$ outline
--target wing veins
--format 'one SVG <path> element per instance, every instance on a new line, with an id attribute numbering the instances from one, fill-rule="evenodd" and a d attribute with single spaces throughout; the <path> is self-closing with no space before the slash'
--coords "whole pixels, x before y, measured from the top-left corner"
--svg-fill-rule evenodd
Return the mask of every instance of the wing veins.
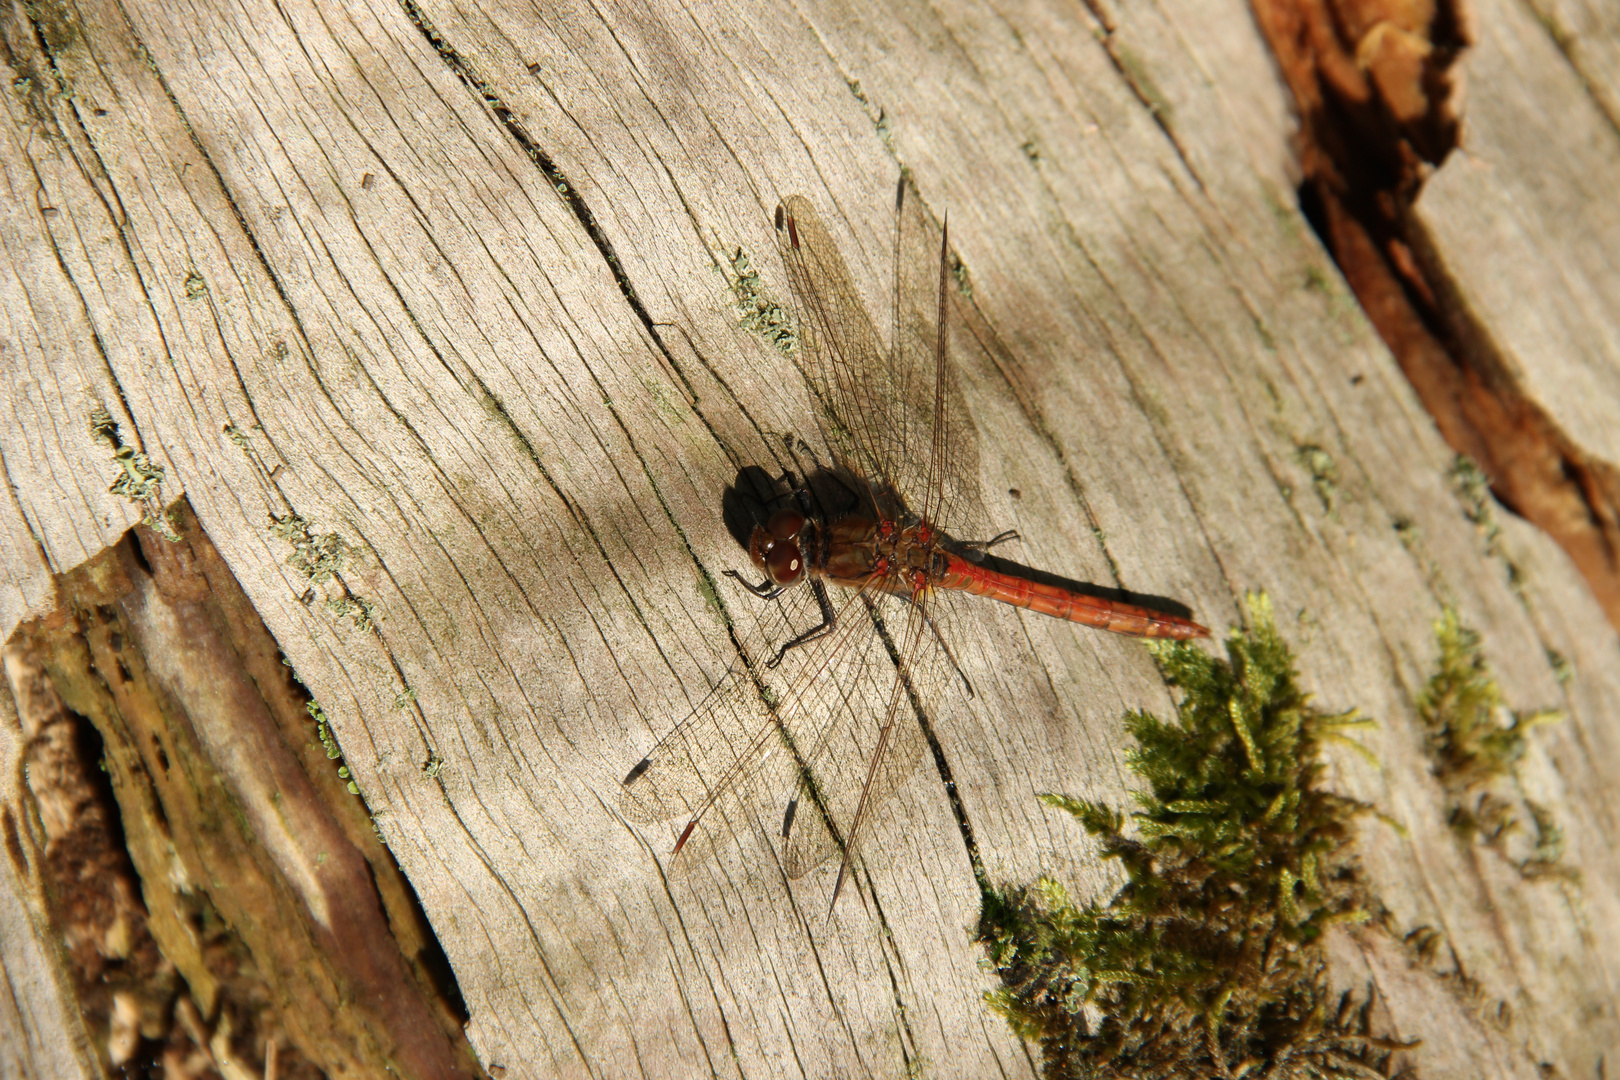
<path id="1" fill-rule="evenodd" d="M 870 796 L 888 750 L 893 744 L 894 727 L 900 720 L 900 704 L 903 698 L 909 657 L 914 656 L 920 642 L 921 630 L 926 621 L 923 594 L 919 591 L 913 595 L 909 609 L 904 641 L 906 646 L 899 653 L 885 719 L 871 756 L 860 796 L 845 839 L 843 856 L 828 912 L 835 905 L 858 847 L 862 828 L 870 810 Z"/>
<path id="2" fill-rule="evenodd" d="M 698 777 L 705 795 L 690 815 L 681 842 L 737 781 L 767 760 L 761 751 L 778 730 L 785 732 L 802 769 L 818 754 L 833 727 L 834 713 L 817 723 L 814 755 L 805 755 L 789 729 L 801 702 L 814 697 L 811 691 L 843 651 L 850 638 L 857 636 L 863 627 L 874 628 L 869 614 L 853 612 L 853 605 L 875 588 L 881 591 L 881 578 L 875 575 L 848 596 L 835 613 L 835 631 L 813 644 L 812 657 L 795 675 L 774 706 L 764 700 L 770 716 L 757 728 L 744 749 L 712 784 Z M 652 749 L 646 757 L 669 757 L 704 741 L 693 735 L 724 696 L 719 697 L 723 683 L 696 709 Z M 727 675 L 728 680 L 746 675 L 761 698 L 764 685 L 745 658 L 743 668 Z M 644 784 L 642 790 L 655 789 L 661 779 L 667 783 L 670 777 L 642 774 L 631 784 L 650 779 L 652 784 Z M 848 689 L 840 688 L 847 702 Z"/>
<path id="3" fill-rule="evenodd" d="M 846 428 L 854 457 L 861 460 L 865 467 L 853 470 L 875 507 L 884 505 L 879 496 L 896 494 L 885 489 L 890 470 L 882 450 L 884 429 L 874 411 L 881 394 L 865 392 L 873 377 L 859 374 L 884 370 L 882 351 L 841 256 L 826 229 L 805 199 L 791 195 L 784 204 L 789 236 L 783 250 L 794 291 L 814 325 L 809 349 L 817 391 L 826 395 L 837 422 Z"/>

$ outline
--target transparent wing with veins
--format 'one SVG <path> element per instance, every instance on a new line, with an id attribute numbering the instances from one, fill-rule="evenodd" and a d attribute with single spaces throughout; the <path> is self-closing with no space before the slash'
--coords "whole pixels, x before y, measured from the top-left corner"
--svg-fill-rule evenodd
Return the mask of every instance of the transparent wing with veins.
<path id="1" fill-rule="evenodd" d="M 886 699 L 858 722 L 839 726 L 828 742 L 841 748 L 841 752 L 819 755 L 803 780 L 818 785 L 817 801 L 787 835 L 784 860 L 790 876 L 797 876 L 841 851 L 842 859 L 830 903 L 835 903 L 872 817 L 918 767 L 926 752 L 926 737 L 917 712 L 917 659 L 938 652 L 920 642 L 926 626 L 922 597 L 885 604 L 886 612 L 860 612 L 879 627 L 875 636 L 883 641 L 892 663 L 881 664 L 887 685 Z M 902 658 L 899 669 L 892 665 L 893 656 Z M 892 622 L 881 622 L 881 614 L 887 614 Z"/>
<path id="2" fill-rule="evenodd" d="M 924 214 L 903 180 L 897 188 L 894 249 L 893 336 L 888 350 L 881 347 L 838 248 L 808 200 L 793 195 L 785 199 L 777 215 L 778 242 L 798 308 L 802 365 L 809 382 L 830 413 L 829 442 L 838 464 L 864 485 L 880 514 L 903 525 L 919 518 L 961 540 L 985 540 L 986 517 L 979 498 L 976 436 L 948 363 L 949 286 L 948 233 L 941 229 L 937 257 L 932 257 Z M 922 752 L 925 703 L 938 705 L 945 696 L 934 692 L 950 680 L 956 667 L 946 648 L 935 598 L 894 581 L 890 590 L 908 595 L 903 629 L 890 643 L 896 670 L 869 742 L 852 738 L 849 753 L 826 758 L 808 777 L 833 796 L 823 798 L 834 831 L 845 822 L 843 837 L 819 837 L 816 820 L 807 821 L 797 842 L 790 836 L 788 861 L 818 862 L 827 839 L 840 840 L 845 853 L 833 895 L 835 903 L 868 818 L 911 771 Z M 912 302 L 930 292 L 907 280 L 908 267 L 937 267 L 931 305 Z M 847 811 L 840 795 L 858 792 Z M 854 763 L 864 763 L 864 775 L 853 775 Z"/>
<path id="3" fill-rule="evenodd" d="M 869 819 L 915 768 L 925 749 L 924 705 L 938 707 L 937 688 L 953 679 L 954 663 L 945 649 L 934 598 L 890 571 L 839 597 L 834 631 L 787 653 L 775 672 L 763 666 L 778 644 L 819 621 L 810 587 L 793 588 L 780 598 L 789 626 L 754 643 L 710 695 L 626 776 L 623 806 L 635 820 L 688 819 L 675 850 L 722 800 L 755 798 L 761 787 L 782 789 L 784 868 L 796 878 L 842 848 L 843 858 L 832 898 L 835 903 Z M 835 462 L 886 519 L 906 526 L 920 517 L 960 538 L 981 538 L 984 519 L 978 497 L 976 440 L 947 365 L 948 268 L 945 236 L 941 234 L 933 320 L 907 307 L 903 268 L 925 258 L 906 246 L 925 234 L 919 213 L 906 214 L 903 183 L 897 197 L 893 344 L 882 348 L 832 238 L 806 200 L 789 196 L 777 213 L 778 240 L 798 307 L 803 370 L 827 414 L 824 426 Z"/>
<path id="4" fill-rule="evenodd" d="M 836 590 L 833 594 L 837 619 L 832 633 L 789 652 L 775 670 L 764 665 L 787 634 L 820 621 L 809 587 L 786 593 L 787 618 L 764 620 L 744 644 L 744 655 L 684 721 L 668 733 L 628 775 L 621 790 L 620 807 L 632 821 L 685 821 L 678 850 L 709 813 L 728 803 L 770 816 L 769 828 L 780 836 L 786 825 L 785 869 L 798 878 L 839 850 L 838 834 L 822 817 L 831 812 L 834 821 L 851 821 L 851 800 L 841 776 L 844 760 L 872 742 L 870 733 L 887 714 L 896 680 L 894 663 L 866 601 L 878 593 L 875 586 L 864 590 Z M 919 737 L 898 748 L 914 769 L 922 739 L 908 704 L 906 717 Z M 877 605 L 898 608 L 891 597 Z"/>
<path id="5" fill-rule="evenodd" d="M 788 196 L 778 211 L 777 240 L 795 302 L 803 371 L 829 415 L 823 425 L 835 463 L 865 486 L 879 512 L 903 523 L 918 515 L 964 539 L 982 539 L 986 521 L 978 493 L 977 437 L 945 357 L 949 270 L 943 234 L 934 240 L 918 202 L 903 184 L 897 190 L 897 222 L 894 241 L 893 338 L 888 348 L 881 343 L 836 244 L 813 207 L 802 196 Z"/>

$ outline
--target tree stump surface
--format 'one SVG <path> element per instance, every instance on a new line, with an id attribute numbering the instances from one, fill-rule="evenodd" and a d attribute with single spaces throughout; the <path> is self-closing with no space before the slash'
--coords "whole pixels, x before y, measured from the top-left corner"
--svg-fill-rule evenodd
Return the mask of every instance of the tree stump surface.
<path id="1" fill-rule="evenodd" d="M 3 249 L 6 517 L 0 623 L 6 634 L 54 607 L 54 581 L 181 494 L 327 717 L 357 784 L 453 965 L 481 1064 L 508 1076 L 1033 1075 L 1037 1058 L 982 1001 L 993 980 L 972 937 L 980 895 L 951 799 L 958 798 L 990 881 L 1056 876 L 1082 897 L 1118 886 L 1079 828 L 1035 799 L 1049 790 L 1125 802 L 1124 710 L 1171 711 L 1174 700 L 1141 644 L 985 602 L 952 622 L 959 659 L 978 695 L 949 703 L 935 728 L 955 792 L 930 765 L 880 812 L 852 891 L 825 917 L 836 862 L 790 882 L 750 806 L 724 804 L 691 857 L 669 858 L 679 822 L 646 826 L 620 812 L 620 778 L 727 670 L 761 606 L 720 573 L 748 562 L 721 520 L 721 495 L 742 468 L 791 466 L 783 434 L 813 438 L 816 413 L 796 366 L 747 316 L 792 300 L 772 235 L 776 203 L 803 194 L 825 219 L 879 328 L 889 321 L 894 180 L 903 168 L 958 259 L 951 357 L 975 426 L 985 507 L 1021 537 L 1015 561 L 1077 581 L 1175 599 L 1223 635 L 1251 589 L 1268 592 L 1318 702 L 1380 720 L 1364 741 L 1379 763 L 1335 751 L 1329 780 L 1387 817 L 1363 823 L 1362 858 L 1394 926 L 1443 934 L 1439 960 L 1348 935 L 1335 954 L 1346 987 L 1376 983 L 1390 1034 L 1426 1040 L 1416 1059 L 1425 1077 L 1598 1077 L 1619 1041 L 1620 641 L 1563 550 L 1500 508 L 1490 533 L 1448 478 L 1454 457 L 1296 207 L 1289 102 L 1248 9 L 1236 0 L 1178 0 L 1150 5 L 719 5 L 173 4 L 123 2 L 6 7 Z M 1614 463 L 1620 347 L 1615 21 L 1600 4 L 1478 2 L 1464 145 L 1431 179 L 1418 208 L 1442 266 L 1571 437 Z M 1533 737 L 1518 783 L 1563 828 L 1568 876 L 1529 881 L 1495 851 L 1454 838 L 1415 708 L 1436 659 L 1433 625 L 1447 604 L 1478 630 L 1509 704 L 1568 714 Z M 6 770 L 0 1075 L 96 1075 L 43 910 L 15 708 L 0 705 Z M 98 409 L 163 473 L 130 498 Z"/>

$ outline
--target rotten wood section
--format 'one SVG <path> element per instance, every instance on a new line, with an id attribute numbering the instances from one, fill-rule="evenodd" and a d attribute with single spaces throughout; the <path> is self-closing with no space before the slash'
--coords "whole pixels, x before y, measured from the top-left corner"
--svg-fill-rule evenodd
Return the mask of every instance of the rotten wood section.
<path id="1" fill-rule="evenodd" d="M 977 698 L 934 701 L 943 774 L 923 773 L 888 806 L 867 841 L 857 890 L 823 919 L 832 866 L 790 883 L 750 807 L 728 806 L 697 859 L 669 860 L 675 828 L 626 822 L 616 794 L 624 771 L 725 672 L 761 609 L 719 572 L 744 565 L 719 504 L 741 468 L 790 465 L 782 434 L 810 435 L 816 414 L 790 356 L 760 329 L 788 295 L 770 224 L 779 198 L 804 194 L 827 220 L 879 325 L 889 308 L 892 184 L 905 167 L 935 222 L 947 214 L 958 269 L 953 352 L 980 444 L 980 489 L 991 513 L 1024 536 L 1017 560 L 1077 580 L 1175 598 L 1224 631 L 1250 588 L 1270 592 L 1324 708 L 1359 707 L 1382 722 L 1371 763 L 1346 752 L 1333 779 L 1402 826 L 1368 822 L 1362 852 L 1395 929 L 1445 941 L 1396 978 L 1384 952 L 1344 978 L 1377 981 L 1392 1035 L 1430 1039 L 1420 1064 L 1430 1075 L 1592 1077 L 1620 1037 L 1614 1009 L 1620 882 L 1613 762 L 1620 761 L 1620 644 L 1569 556 L 1507 515 L 1488 541 L 1448 479 L 1455 456 L 1299 210 L 1292 101 L 1249 9 L 1235 0 L 1112 5 L 405 5 L 16 3 L 5 8 L 4 271 L 7 516 L 3 630 L 55 607 L 53 578 L 90 560 L 182 491 L 251 604 L 324 710 L 375 822 L 417 893 L 455 972 L 479 1061 L 508 1075 L 1030 1075 L 1033 1057 L 983 1005 L 974 860 L 996 882 L 1054 874 L 1083 896 L 1116 884 L 1083 835 L 1033 797 L 1051 789 L 1123 802 L 1121 712 L 1172 700 L 1140 645 L 1031 615 L 979 608 L 952 623 Z M 1527 882 L 1493 853 L 1457 843 L 1424 753 L 1414 702 L 1436 657 L 1431 625 L 1446 603 L 1480 629 L 1509 701 L 1570 714 L 1538 736 L 1522 780 L 1561 823 L 1579 881 Z M 4 951 L 8 978 L 58 986 L 38 925 L 4 922 L 36 951 Z M 76 1030 L 45 993 L 6 1014 L 7 1030 Z"/>
<path id="2" fill-rule="evenodd" d="M 453 1008 L 440 994 L 442 957 L 407 884 L 325 750 L 304 691 L 183 501 L 170 512 L 174 541 L 141 526 L 108 551 L 62 576 L 59 609 L 20 632 L 6 651 L 6 670 L 26 736 L 25 773 L 43 834 L 44 885 L 60 923 L 85 1024 L 102 1037 L 105 1067 L 122 1070 L 161 1066 L 165 1075 L 275 1075 L 288 1078 L 369 1074 L 382 1066 L 401 1077 L 477 1076 Z"/>
<path id="3" fill-rule="evenodd" d="M 1304 122 L 1298 135 L 1307 197 L 1334 258 L 1451 446 L 1482 467 L 1496 496 L 1563 545 L 1615 625 L 1620 625 L 1620 346 L 1620 203 L 1612 195 L 1620 170 L 1620 115 L 1613 110 L 1613 74 L 1598 61 L 1620 42 L 1620 18 L 1577 5 L 1494 0 L 1399 4 L 1345 0 L 1324 4 L 1255 0 L 1256 16 L 1274 47 Z"/>

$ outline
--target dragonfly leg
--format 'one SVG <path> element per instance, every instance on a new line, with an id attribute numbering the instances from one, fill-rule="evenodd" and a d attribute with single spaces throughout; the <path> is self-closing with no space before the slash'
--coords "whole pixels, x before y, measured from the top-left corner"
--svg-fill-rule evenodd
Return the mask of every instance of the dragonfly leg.
<path id="1" fill-rule="evenodd" d="M 784 587 L 776 585 L 767 578 L 758 585 L 751 583 L 736 571 L 730 569 L 723 571 L 723 575 L 735 579 L 745 588 L 758 597 L 765 600 L 773 600 L 784 591 Z"/>
<path id="2" fill-rule="evenodd" d="M 800 483 L 797 475 L 790 470 L 785 469 L 774 482 L 777 487 L 787 489 L 785 494 L 775 495 L 764 503 L 765 510 L 773 510 L 788 502 L 796 502 L 799 508 L 809 517 L 818 517 L 814 503 L 816 498 L 807 483 Z"/>
<path id="3" fill-rule="evenodd" d="M 844 496 L 841 506 L 826 506 L 827 516 L 835 518 L 844 514 L 857 511 L 861 507 L 862 495 L 835 470 L 824 464 L 814 448 L 801 437 L 790 434 L 783 434 L 790 453 L 808 458 L 813 468 L 813 473 L 822 484 L 822 491 L 826 490 L 828 480 L 840 490 Z M 813 514 L 811 499 L 818 503 L 822 501 L 812 489 L 807 472 L 805 479 L 805 484 L 794 489 L 793 493 L 800 499 L 801 506 L 807 514 Z M 784 472 L 784 481 L 792 475 Z"/>
<path id="4" fill-rule="evenodd" d="M 948 642 L 932 616 L 926 613 L 923 616 L 937 643 L 953 668 L 962 681 L 969 698 L 976 696 L 972 683 L 962 668 Z"/>
<path id="5" fill-rule="evenodd" d="M 982 552 L 1000 544 L 1020 539 L 1018 531 L 1008 529 L 988 540 L 976 541 L 961 541 L 960 545 L 965 548 L 975 549 Z"/>
<path id="6" fill-rule="evenodd" d="M 1006 530 L 988 540 L 956 541 L 954 545 L 966 559 L 974 563 L 978 563 L 982 561 L 990 548 L 1003 543 L 1019 539 L 1019 533 L 1015 530 Z"/>
<path id="7" fill-rule="evenodd" d="M 792 470 L 784 469 L 781 476 L 777 478 L 776 483 L 780 488 L 785 489 L 787 493 L 776 497 L 771 501 L 777 504 L 786 502 L 790 500 L 797 500 L 804 509 L 805 501 L 809 494 L 809 489 Z"/>
<path id="8" fill-rule="evenodd" d="M 767 662 L 767 668 L 775 668 L 782 662 L 789 650 L 801 646 L 824 636 L 836 626 L 836 613 L 821 581 L 813 578 L 808 582 L 817 600 L 823 620 L 820 624 L 798 635 L 781 646 L 774 658 Z"/>
<path id="9" fill-rule="evenodd" d="M 841 489 L 846 497 L 845 512 L 851 512 L 859 509 L 861 502 L 861 495 L 847 483 L 836 472 L 824 471 L 823 475 L 829 479 Z"/>
<path id="10" fill-rule="evenodd" d="M 793 433 L 782 433 L 785 450 L 796 458 L 800 456 L 807 457 L 818 472 L 823 468 L 815 449 L 803 438 Z"/>

